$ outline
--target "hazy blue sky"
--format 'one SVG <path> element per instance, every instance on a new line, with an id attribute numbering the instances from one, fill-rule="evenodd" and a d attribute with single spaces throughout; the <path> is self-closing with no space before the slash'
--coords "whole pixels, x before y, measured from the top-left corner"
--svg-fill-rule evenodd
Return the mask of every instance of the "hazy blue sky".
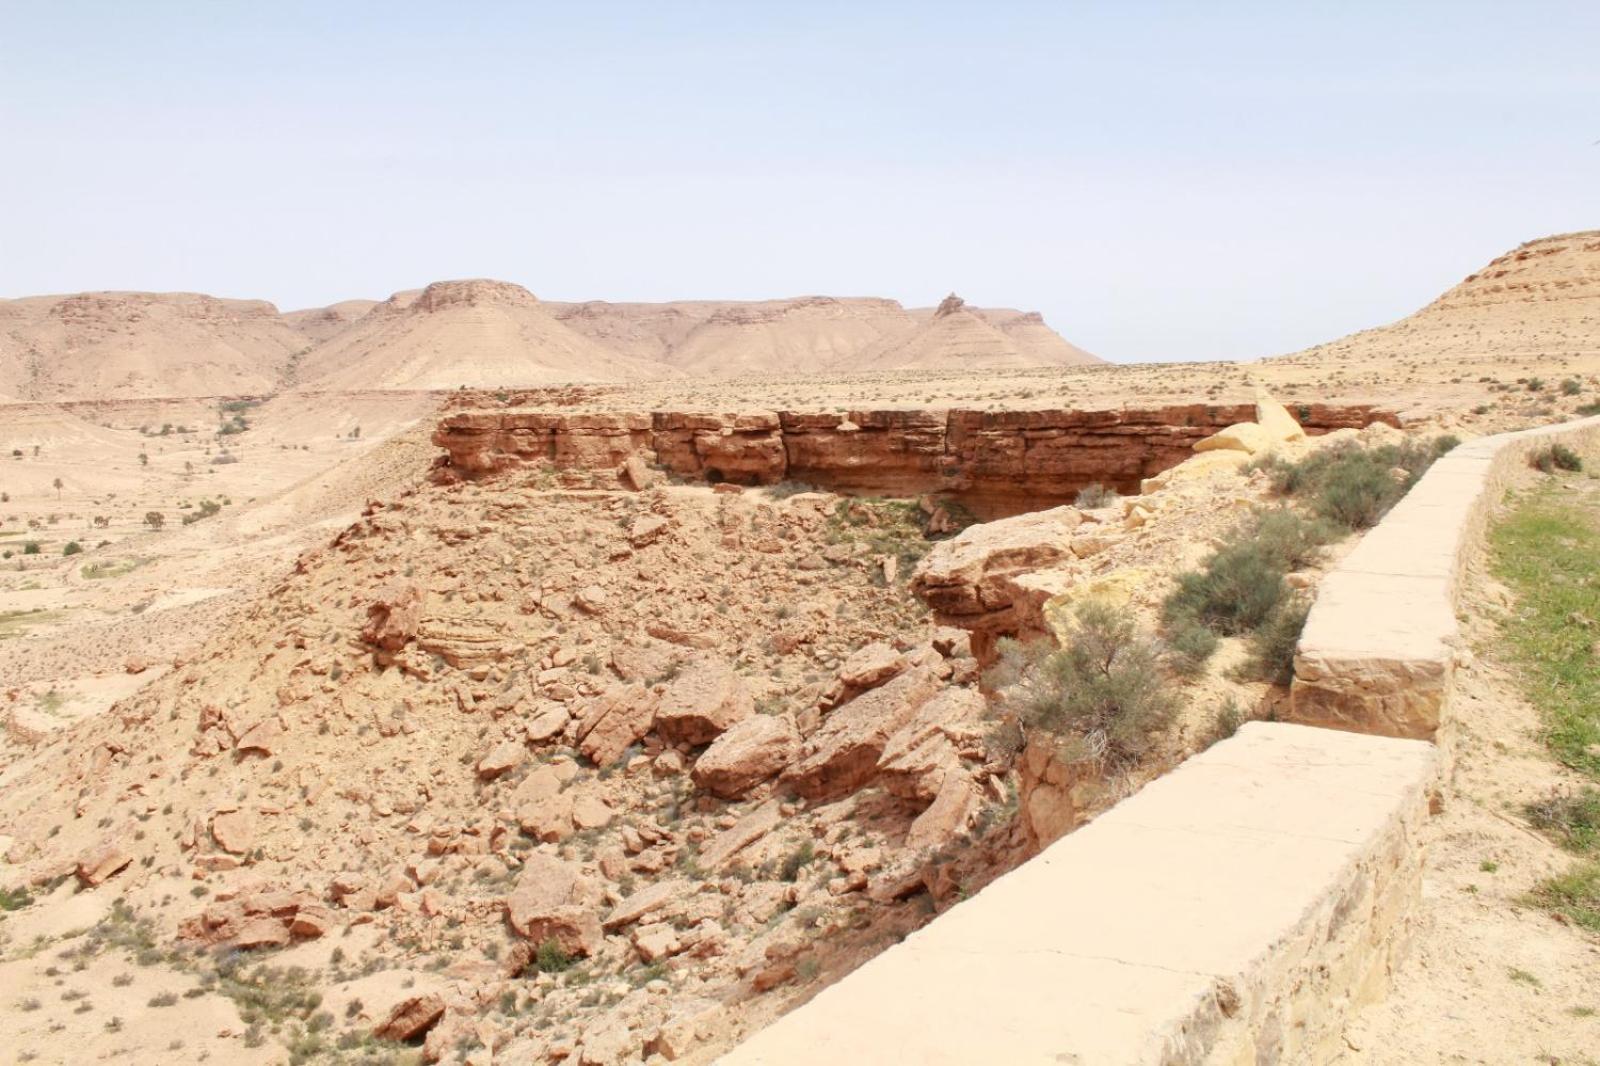
<path id="1" fill-rule="evenodd" d="M 0 2 L 0 295 L 106 288 L 181 289 L 270 299 L 286 309 L 390 292 L 445 277 L 504 277 L 551 299 L 757 298 L 811 293 L 881 295 L 927 305 L 954 289 L 972 302 L 1038 309 L 1068 338 L 1112 359 L 1252 357 L 1291 349 L 1404 315 L 1503 250 L 1536 236 L 1600 224 L 1600 3 L 829 3 L 569 3 Z"/>

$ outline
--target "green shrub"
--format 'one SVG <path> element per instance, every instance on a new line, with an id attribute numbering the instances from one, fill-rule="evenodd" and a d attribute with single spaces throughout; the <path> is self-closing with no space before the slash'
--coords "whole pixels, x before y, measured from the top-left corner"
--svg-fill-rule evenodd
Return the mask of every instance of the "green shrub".
<path id="1" fill-rule="evenodd" d="M 26 541 L 23 545 L 23 555 L 35 555 L 40 554 L 41 548 L 39 541 Z"/>
<path id="2" fill-rule="evenodd" d="M 1115 490 L 1096 482 L 1085 487 L 1078 492 L 1074 501 L 1074 506 L 1080 509 L 1091 510 L 1109 506 L 1114 504 L 1121 498 Z"/>
<path id="3" fill-rule="evenodd" d="M 547 938 L 538 945 L 533 962 L 536 968 L 542 973 L 557 973 L 570 968 L 573 963 L 573 959 L 556 938 Z"/>
<path id="4" fill-rule="evenodd" d="M 63 548 L 63 556 L 69 556 L 79 554 L 84 550 L 78 541 L 69 541 Z"/>
<path id="5" fill-rule="evenodd" d="M 1285 595 L 1284 570 L 1280 562 L 1261 547 L 1248 541 L 1238 540 L 1225 545 L 1207 558 L 1200 570 L 1180 574 L 1175 591 L 1165 601 L 1163 617 L 1169 628 L 1191 619 L 1221 634 L 1236 635 L 1249 631 L 1262 623 Z"/>
<path id="6" fill-rule="evenodd" d="M 988 672 L 987 681 L 999 694 L 1000 709 L 1015 715 L 1026 729 L 1043 731 L 1056 737 L 1068 760 L 1093 759 L 1115 767 L 1134 764 L 1149 750 L 1155 735 L 1171 723 L 1177 706 L 1159 667 L 1159 654 L 1153 643 L 1140 637 L 1130 619 L 1104 603 L 1089 601 L 1078 607 L 1074 627 L 1063 648 L 1051 651 L 1043 641 L 1025 646 L 1011 640 L 1000 641 L 1000 661 Z"/>
<path id="7" fill-rule="evenodd" d="M 1448 434 L 1426 443 L 1415 441 L 1369 448 L 1347 443 L 1324 448 L 1295 463 L 1273 458 L 1260 461 L 1254 467 L 1268 471 L 1270 485 L 1280 495 L 1306 497 L 1315 513 L 1350 530 L 1365 529 L 1376 523 L 1416 482 L 1438 457 L 1458 445 L 1460 439 Z"/>
<path id="8" fill-rule="evenodd" d="M 1252 543 L 1285 570 L 1298 570 L 1313 563 L 1320 557 L 1323 546 L 1343 535 L 1341 531 L 1322 519 L 1306 519 L 1286 506 L 1259 511 L 1241 532 L 1240 538 Z"/>
<path id="9" fill-rule="evenodd" d="M 1309 611 L 1309 604 L 1301 597 L 1290 597 L 1281 602 L 1249 637 L 1247 643 L 1247 657 L 1241 667 L 1247 677 L 1277 685 L 1287 685 L 1293 680 L 1295 651 Z"/>
<path id="10" fill-rule="evenodd" d="M 1581 382 L 1574 378 L 1569 378 L 1562 381 L 1560 388 L 1562 394 L 1568 396 L 1575 396 L 1580 394 L 1582 390 Z"/>
<path id="11" fill-rule="evenodd" d="M 1404 493 L 1405 488 L 1390 472 L 1391 468 L 1381 465 L 1368 453 L 1356 453 L 1363 457 L 1339 464 L 1329 470 L 1318 490 L 1312 506 L 1319 515 L 1353 530 L 1371 528 Z"/>
<path id="12" fill-rule="evenodd" d="M 1185 677 L 1195 677 L 1203 671 L 1205 664 L 1214 653 L 1218 644 L 1218 636 L 1194 617 L 1185 616 L 1176 618 L 1165 626 L 1165 637 L 1169 652 L 1168 659 L 1176 672 Z"/>
<path id="13" fill-rule="evenodd" d="M 1535 451 L 1530 455 L 1529 462 L 1532 467 L 1544 473 L 1553 473 L 1558 469 L 1568 471 L 1580 471 L 1582 467 L 1582 459 L 1572 448 L 1560 443 L 1553 443 Z"/>
<path id="14" fill-rule="evenodd" d="M 1578 406 L 1575 410 L 1578 415 L 1587 417 L 1600 414 L 1600 401 L 1588 403 Z"/>
<path id="15" fill-rule="evenodd" d="M 1248 718 L 1233 697 L 1229 697 L 1215 711 L 1208 726 L 1199 736 L 1198 750 L 1204 750 L 1223 740 L 1231 738 Z"/>

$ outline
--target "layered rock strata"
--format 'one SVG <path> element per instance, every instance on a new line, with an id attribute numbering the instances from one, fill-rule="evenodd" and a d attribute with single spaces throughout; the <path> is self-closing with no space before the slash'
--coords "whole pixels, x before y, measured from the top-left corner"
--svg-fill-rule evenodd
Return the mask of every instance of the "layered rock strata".
<path id="1" fill-rule="evenodd" d="M 901 495 L 940 494 L 958 499 L 986 518 L 1068 502 L 1082 487 L 1095 482 L 1134 492 L 1141 481 L 1190 457 L 1197 443 L 1227 427 L 1254 418 L 1253 406 L 1192 404 L 1147 409 L 988 411 L 953 409 L 855 411 L 843 413 L 762 411 L 728 414 L 664 411 L 649 413 L 581 413 L 517 408 L 457 411 L 442 418 L 433 440 L 448 453 L 441 463 L 451 474 L 473 478 L 533 463 L 614 477 L 628 459 L 641 456 L 680 477 L 757 486 L 795 480 L 846 493 Z M 1396 415 L 1368 406 L 1301 405 L 1293 408 L 1301 424 L 1312 434 L 1382 422 L 1399 425 Z"/>

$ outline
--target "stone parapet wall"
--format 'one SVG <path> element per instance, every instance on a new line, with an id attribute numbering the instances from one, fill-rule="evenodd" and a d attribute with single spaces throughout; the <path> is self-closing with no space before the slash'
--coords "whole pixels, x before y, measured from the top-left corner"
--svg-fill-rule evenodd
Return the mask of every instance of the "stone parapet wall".
<path id="1" fill-rule="evenodd" d="M 1579 449 L 1600 443 L 1600 416 L 1579 421 L 1483 438 L 1462 444 L 1437 461 L 1398 505 L 1322 580 L 1297 650 L 1289 719 L 1296 722 L 1396 737 L 1433 738 L 1440 728 L 1458 652 L 1457 595 L 1462 566 L 1481 548 L 1487 515 L 1536 449 L 1558 441 Z"/>
<path id="2" fill-rule="evenodd" d="M 726 1066 L 811 1066 L 815 1063 L 1060 1064 L 1312 1063 L 1327 1060 L 1349 1011 L 1382 995 L 1396 954 L 1404 948 L 1421 878 L 1420 831 L 1438 754 L 1431 744 L 1278 724 L 1251 723 L 963 902 L 721 1058 Z"/>

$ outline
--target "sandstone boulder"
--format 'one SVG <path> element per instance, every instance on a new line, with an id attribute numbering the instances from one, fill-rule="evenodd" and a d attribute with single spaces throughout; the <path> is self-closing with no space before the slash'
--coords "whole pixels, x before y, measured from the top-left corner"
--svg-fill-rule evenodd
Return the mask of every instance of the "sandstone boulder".
<path id="1" fill-rule="evenodd" d="M 646 735 L 654 725 L 656 714 L 656 698 L 639 683 L 614 688 L 587 702 L 580 711 L 577 734 L 579 750 L 597 766 L 604 767 L 616 761 L 628 747 Z"/>
<path id="2" fill-rule="evenodd" d="M 908 663 L 907 657 L 888 644 L 880 641 L 869 644 L 853 652 L 841 665 L 838 675 L 840 681 L 849 688 L 866 689 L 882 683 L 904 670 Z"/>
<path id="3" fill-rule="evenodd" d="M 928 667 L 916 668 L 835 708 L 807 740 L 802 758 L 783 775 L 782 781 L 809 800 L 835 799 L 859 788 L 872 779 L 888 738 L 908 722 L 939 687 L 937 675 Z"/>
<path id="4" fill-rule="evenodd" d="M 1192 445 L 1195 452 L 1204 452 L 1218 450 L 1232 450 L 1254 455 L 1268 450 L 1275 441 L 1260 424 L 1249 422 L 1233 424 Z"/>
<path id="5" fill-rule="evenodd" d="M 508 921 L 517 933 L 535 944 L 554 939 L 569 955 L 589 956 L 599 949 L 603 937 L 598 912 L 599 888 L 584 877 L 576 865 L 536 851 L 528 857 L 506 902 Z"/>
<path id="6" fill-rule="evenodd" d="M 622 464 L 619 475 L 620 479 L 625 486 L 637 491 L 645 491 L 654 486 L 657 479 L 654 471 L 638 455 L 630 455 Z"/>
<path id="7" fill-rule="evenodd" d="M 692 771 L 692 778 L 696 786 L 725 799 L 738 799 L 757 785 L 781 773 L 799 754 L 801 739 L 793 717 L 789 715 L 754 715 L 735 724 L 714 741 L 696 761 Z"/>
<path id="8" fill-rule="evenodd" d="M 401 581 L 382 586 L 373 596 L 368 607 L 368 621 L 362 632 L 362 639 L 380 652 L 392 655 L 416 637 L 420 625 L 424 598 L 422 589 L 415 582 Z"/>
<path id="9" fill-rule="evenodd" d="M 1295 441 L 1304 439 L 1306 434 L 1302 426 L 1283 406 L 1268 395 L 1264 389 L 1257 388 L 1255 398 L 1256 422 L 1270 441 Z"/>
<path id="10" fill-rule="evenodd" d="M 83 884 L 92 887 L 97 886 L 129 865 L 132 860 L 132 855 L 111 841 L 105 841 L 81 855 L 76 864 L 76 875 Z"/>
<path id="11" fill-rule="evenodd" d="M 438 994 L 431 993 L 423 995 L 407 997 L 394 1005 L 381 1023 L 374 1028 L 374 1035 L 380 1039 L 398 1042 L 412 1041 L 423 1035 L 440 1021 L 446 1010 L 445 1002 Z"/>
<path id="12" fill-rule="evenodd" d="M 705 657 L 688 664 L 661 696 L 655 712 L 655 729 L 662 737 L 672 743 L 698 745 L 710 743 L 730 727 L 753 714 L 753 700 L 744 683 L 729 663 L 719 658 Z"/>
<path id="13" fill-rule="evenodd" d="M 210 821 L 211 835 L 219 847 L 232 854 L 239 855 L 248 853 L 253 848 L 255 837 L 255 822 L 253 816 L 246 810 L 233 809 L 215 812 Z"/>
<path id="14" fill-rule="evenodd" d="M 913 821 L 906 839 L 906 848 L 913 851 L 942 847 L 953 842 L 968 830 L 980 807 L 980 792 L 969 775 L 958 770 L 944 776 L 938 793 L 931 804 Z"/>
<path id="15" fill-rule="evenodd" d="M 495 745 L 477 763 L 477 772 L 480 778 L 491 780 L 521 765 L 527 757 L 527 750 L 521 740 L 505 739 Z"/>
<path id="16" fill-rule="evenodd" d="M 947 688 L 920 707 L 913 718 L 887 739 L 878 763 L 878 778 L 887 790 L 900 796 L 928 803 L 938 796 L 948 775 L 962 773 L 961 751 L 981 746 L 979 725 L 986 709 L 986 701 L 977 690 L 969 688 Z"/>

